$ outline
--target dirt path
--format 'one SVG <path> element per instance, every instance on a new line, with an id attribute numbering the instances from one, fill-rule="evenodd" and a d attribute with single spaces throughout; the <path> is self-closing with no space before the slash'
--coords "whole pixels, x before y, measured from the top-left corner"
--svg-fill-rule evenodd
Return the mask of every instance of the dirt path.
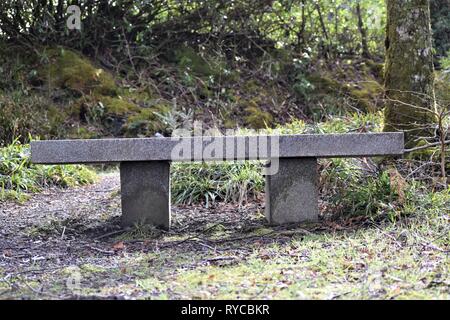
<path id="1" fill-rule="evenodd" d="M 102 174 L 98 183 L 89 186 L 65 190 L 54 188 L 35 195 L 24 204 L 9 202 L 0 204 L 0 280 L 9 285 L 9 290 L 2 291 L 0 285 L 0 295 L 23 295 L 23 289 L 29 289 L 31 296 L 41 295 L 45 298 L 45 286 L 37 285 L 37 290 L 29 284 L 46 282 L 49 275 L 55 275 L 57 281 L 64 281 L 56 276 L 68 267 L 92 265 L 108 269 L 119 267 L 118 261 L 126 253 L 172 250 L 174 246 L 182 252 L 197 249 L 213 251 L 217 249 L 198 240 L 198 234 L 208 233 L 226 226 L 227 234 L 231 236 L 236 232 L 246 231 L 264 226 L 264 222 L 259 203 L 240 208 L 223 204 L 216 207 L 207 208 L 199 206 L 174 206 L 172 215 L 173 227 L 169 233 L 158 230 L 138 228 L 124 232 L 119 225 L 120 218 L 119 173 Z M 58 293 L 58 297 L 72 297 L 71 291 L 63 290 Z M 240 249 L 238 255 L 245 255 L 248 251 Z M 132 278 L 113 281 L 132 281 Z M 49 292 L 46 297 L 53 297 Z"/>

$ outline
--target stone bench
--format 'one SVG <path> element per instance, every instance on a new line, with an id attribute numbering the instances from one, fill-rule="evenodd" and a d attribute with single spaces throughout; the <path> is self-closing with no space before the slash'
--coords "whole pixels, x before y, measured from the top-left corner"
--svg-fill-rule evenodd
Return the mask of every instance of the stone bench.
<path id="1" fill-rule="evenodd" d="M 120 163 L 122 222 L 124 227 L 139 223 L 146 223 L 169 229 L 171 220 L 170 165 L 171 161 L 197 161 L 254 160 L 268 159 L 270 164 L 266 169 L 266 216 L 269 222 L 275 224 L 294 223 L 318 220 L 318 185 L 317 158 L 360 157 L 402 155 L 404 148 L 404 133 L 364 133 L 362 134 L 326 134 L 267 136 L 227 136 L 205 137 L 112 139 L 35 141 L 31 143 L 32 162 L 38 164 L 75 164 Z"/>

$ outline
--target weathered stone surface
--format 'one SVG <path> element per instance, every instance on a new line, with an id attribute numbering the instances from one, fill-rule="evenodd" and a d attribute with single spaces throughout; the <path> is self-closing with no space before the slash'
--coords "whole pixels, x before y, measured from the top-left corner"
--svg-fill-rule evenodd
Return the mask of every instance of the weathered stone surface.
<path id="1" fill-rule="evenodd" d="M 267 220 L 272 224 L 277 224 L 296 223 L 308 221 L 316 221 L 318 218 L 318 189 L 317 158 L 281 158 L 279 164 L 279 170 L 277 174 L 273 175 L 266 175 L 266 203 L 265 212 Z"/>
<path id="2" fill-rule="evenodd" d="M 31 143 L 32 162 L 43 164 L 74 163 L 99 163 L 137 161 L 185 161 L 249 159 L 316 157 L 347 157 L 393 155 L 402 155 L 404 147 L 403 133 L 365 133 L 363 134 L 332 134 L 271 136 L 211 137 L 188 137 L 179 139 L 169 138 L 100 139 L 96 140 L 70 140 L 36 141 Z"/>
<path id="3" fill-rule="evenodd" d="M 168 229 L 170 225 L 171 218 L 170 213 L 170 166 L 169 162 L 155 161 L 149 162 L 123 162 L 120 166 L 121 189 L 122 207 L 122 227 L 132 226 L 137 223 L 149 224 Z"/>

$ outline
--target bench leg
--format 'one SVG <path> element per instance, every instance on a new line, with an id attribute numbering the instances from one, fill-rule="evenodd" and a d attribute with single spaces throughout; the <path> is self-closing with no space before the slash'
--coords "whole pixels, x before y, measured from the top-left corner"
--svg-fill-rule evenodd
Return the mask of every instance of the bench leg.
<path id="1" fill-rule="evenodd" d="M 267 220 L 272 224 L 277 224 L 296 223 L 308 221 L 317 221 L 318 217 L 318 192 L 317 187 L 318 183 L 317 162 L 317 158 L 281 158 L 279 161 L 279 168 L 278 173 L 271 175 L 266 175 L 266 201 L 265 212 Z"/>
<path id="2" fill-rule="evenodd" d="M 137 223 L 149 224 L 167 229 L 170 227 L 170 163 L 165 161 L 153 161 L 149 162 L 123 162 L 120 166 L 121 191 L 122 211 L 122 226 L 127 227 L 135 225 Z"/>

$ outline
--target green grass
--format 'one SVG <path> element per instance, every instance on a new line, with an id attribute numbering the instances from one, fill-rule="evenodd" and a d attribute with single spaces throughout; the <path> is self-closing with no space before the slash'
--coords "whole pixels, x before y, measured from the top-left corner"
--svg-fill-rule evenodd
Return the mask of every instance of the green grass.
<path id="1" fill-rule="evenodd" d="M 257 161 L 245 161 L 241 162 L 205 163 L 176 163 L 172 165 L 172 193 L 174 202 L 178 204 L 182 203 L 186 204 L 201 203 L 209 204 L 218 201 L 241 203 L 251 199 L 264 190 L 264 178 L 262 174 L 262 170 L 261 163 Z"/>
<path id="2" fill-rule="evenodd" d="M 21 144 L 18 140 L 14 140 L 11 144 L 0 149 L 0 200 L 14 199 L 20 201 L 25 201 L 30 194 L 39 191 L 46 187 L 52 186 L 65 187 L 71 187 L 93 183 L 96 179 L 96 173 L 84 166 L 78 165 L 56 165 L 52 166 L 36 165 L 32 164 L 30 158 L 30 147 L 26 144 Z"/>
<path id="3" fill-rule="evenodd" d="M 273 234 L 273 242 L 266 245 L 253 243 L 250 254 L 231 265 L 221 266 L 200 263 L 207 257 L 192 253 L 189 259 L 181 256 L 154 258 L 165 260 L 161 265 L 154 262 L 155 270 L 170 261 L 174 263 L 175 272 L 163 267 L 153 276 L 137 281 L 137 285 L 158 298 L 170 297 L 202 299 L 253 299 L 257 298 L 270 299 L 327 299 L 331 298 L 350 299 L 448 299 L 449 273 L 448 253 L 450 242 L 450 231 L 448 223 L 450 211 L 450 189 L 435 193 L 418 193 L 414 216 L 394 223 L 389 222 L 381 227 L 375 225 L 371 227 L 341 232 L 308 235 L 304 237 L 294 237 L 286 244 L 279 244 L 276 240 L 279 235 Z M 190 268 L 185 265 L 195 266 Z"/>

